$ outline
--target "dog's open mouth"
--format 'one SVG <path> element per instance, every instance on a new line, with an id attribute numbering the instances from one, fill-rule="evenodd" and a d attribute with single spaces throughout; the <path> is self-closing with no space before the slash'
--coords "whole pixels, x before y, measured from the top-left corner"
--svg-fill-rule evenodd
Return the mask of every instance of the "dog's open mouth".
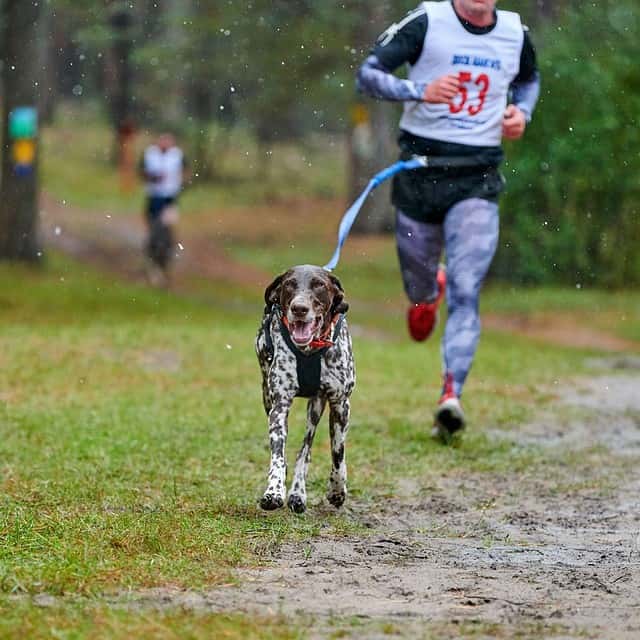
<path id="1" fill-rule="evenodd" d="M 304 346 L 310 343 L 313 339 L 316 331 L 319 325 L 319 319 L 308 321 L 291 321 L 289 327 L 291 336 L 293 340 L 297 345 Z"/>

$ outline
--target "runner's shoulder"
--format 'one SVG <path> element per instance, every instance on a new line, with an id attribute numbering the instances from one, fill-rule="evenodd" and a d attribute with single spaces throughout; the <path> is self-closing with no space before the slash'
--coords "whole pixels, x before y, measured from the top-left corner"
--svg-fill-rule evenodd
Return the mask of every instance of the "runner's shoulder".
<path id="1" fill-rule="evenodd" d="M 405 63 L 414 64 L 421 54 L 428 27 L 428 19 L 426 7 L 422 4 L 416 9 L 407 13 L 404 18 L 397 22 L 392 23 L 377 39 L 372 52 L 384 66 L 390 69 L 395 69 Z"/>

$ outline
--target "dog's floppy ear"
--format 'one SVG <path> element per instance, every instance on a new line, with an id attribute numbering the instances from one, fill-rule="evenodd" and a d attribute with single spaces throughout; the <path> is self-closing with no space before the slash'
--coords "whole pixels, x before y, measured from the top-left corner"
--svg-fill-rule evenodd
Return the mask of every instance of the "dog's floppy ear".
<path id="1" fill-rule="evenodd" d="M 264 298 L 267 309 L 271 309 L 273 305 L 277 303 L 280 297 L 281 286 L 284 278 L 288 273 L 285 272 L 276 277 L 272 283 L 265 289 Z"/>
<path id="2" fill-rule="evenodd" d="M 340 313 L 346 313 L 349 308 L 349 304 L 345 301 L 344 290 L 338 278 L 332 274 L 329 275 L 331 281 L 335 287 L 335 294 L 332 303 L 331 311 L 332 315 Z"/>

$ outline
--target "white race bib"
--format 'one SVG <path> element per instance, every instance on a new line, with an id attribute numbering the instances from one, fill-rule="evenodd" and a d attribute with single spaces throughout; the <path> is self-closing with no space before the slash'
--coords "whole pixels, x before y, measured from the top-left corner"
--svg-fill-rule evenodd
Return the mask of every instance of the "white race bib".
<path id="1" fill-rule="evenodd" d="M 421 137 L 474 146 L 499 146 L 502 138 L 502 124 L 510 85 L 519 72 L 520 58 L 524 40 L 524 32 L 518 13 L 497 10 L 497 23 L 489 33 L 474 34 L 464 29 L 449 0 L 438 2 L 423 2 L 428 18 L 428 28 L 422 52 L 415 65 L 410 68 L 409 79 L 417 83 L 430 83 L 440 77 L 450 74 L 457 75 L 461 83 L 460 91 L 450 104 L 431 104 L 423 102 L 406 102 L 400 128 Z"/>

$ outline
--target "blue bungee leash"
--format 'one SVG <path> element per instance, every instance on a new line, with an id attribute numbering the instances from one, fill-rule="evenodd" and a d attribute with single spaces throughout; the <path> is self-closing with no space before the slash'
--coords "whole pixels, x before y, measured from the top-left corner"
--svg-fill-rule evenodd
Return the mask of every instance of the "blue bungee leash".
<path id="1" fill-rule="evenodd" d="M 360 211 L 366 199 L 370 193 L 382 183 L 402 171 L 428 167 L 429 164 L 427 156 L 414 156 L 411 160 L 397 162 L 377 174 L 372 178 L 363 192 L 345 213 L 339 225 L 337 246 L 331 259 L 323 268 L 328 271 L 333 271 L 337 266 L 340 258 L 341 250 Z"/>

